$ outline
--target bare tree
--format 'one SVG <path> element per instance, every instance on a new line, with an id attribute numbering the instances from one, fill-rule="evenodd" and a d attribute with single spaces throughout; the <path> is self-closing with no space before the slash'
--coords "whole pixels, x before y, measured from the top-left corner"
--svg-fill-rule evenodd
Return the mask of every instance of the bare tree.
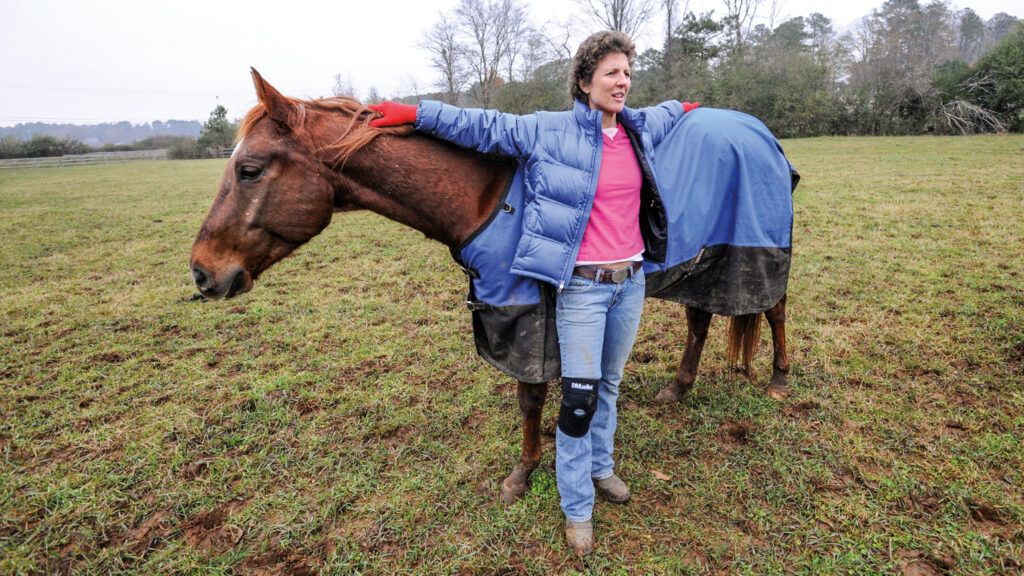
<path id="1" fill-rule="evenodd" d="M 520 79 L 523 81 L 529 81 L 536 70 L 540 67 L 552 61 L 556 61 L 561 59 L 561 55 L 551 46 L 549 37 L 544 33 L 532 29 L 529 34 L 524 37 L 524 46 L 522 52 L 522 63 L 520 67 Z"/>
<path id="2" fill-rule="evenodd" d="M 655 0 L 577 0 L 578 3 L 594 21 L 606 29 L 620 31 L 632 37 L 640 31 L 656 10 Z"/>
<path id="3" fill-rule="evenodd" d="M 341 74 L 337 74 L 333 77 L 335 82 L 332 88 L 332 96 L 343 96 L 353 98 L 355 97 L 355 90 L 352 83 L 350 74 L 344 76 Z"/>
<path id="4" fill-rule="evenodd" d="M 690 11 L 690 4 L 689 0 L 684 0 L 680 8 L 678 0 L 660 0 L 665 10 L 666 18 L 665 22 L 666 24 L 665 47 L 670 44 L 675 34 L 677 29 Z"/>
<path id="5" fill-rule="evenodd" d="M 967 8 L 957 13 L 957 25 L 956 29 L 957 39 L 957 46 L 960 58 L 969 63 L 975 62 L 983 53 L 985 34 L 985 23 L 974 10 Z"/>
<path id="6" fill-rule="evenodd" d="M 380 103 L 383 99 L 375 86 L 371 86 L 368 92 L 365 103 L 370 104 L 376 104 Z"/>
<path id="7" fill-rule="evenodd" d="M 668 46 L 671 41 L 676 25 L 677 27 L 676 20 L 678 13 L 677 8 L 678 0 L 662 0 L 662 4 L 665 9 L 666 15 L 666 28 L 665 41 L 664 45 Z M 684 14 L 688 4 L 688 1 L 684 7 Z"/>
<path id="8" fill-rule="evenodd" d="M 459 96 L 469 80 L 469 71 L 466 64 L 467 50 L 458 40 L 458 27 L 442 14 L 440 19 L 428 33 L 419 46 L 429 52 L 431 60 L 431 65 L 440 75 L 440 79 L 436 85 L 443 93 L 443 100 L 451 104 L 456 104 Z"/>
<path id="9" fill-rule="evenodd" d="M 493 5 L 495 45 L 498 61 L 505 72 L 505 80 L 514 81 L 517 58 L 526 50 L 533 32 L 529 24 L 525 7 L 515 4 L 514 0 L 501 0 Z"/>
<path id="10" fill-rule="evenodd" d="M 474 83 L 470 88 L 473 97 L 484 107 L 488 105 L 493 94 L 498 69 L 496 51 L 493 45 L 493 31 L 488 0 L 461 0 L 456 9 L 456 16 L 460 32 L 469 37 L 470 45 L 467 49 L 467 63 Z"/>
<path id="11" fill-rule="evenodd" d="M 470 95 L 482 106 L 489 107 L 496 93 L 505 80 L 514 80 L 517 62 L 526 49 L 532 32 L 525 6 L 520 4 L 521 0 L 461 0 L 455 11 L 458 29 L 467 40 L 466 61 L 472 81 L 469 89 Z M 506 79 L 501 77 L 502 72 L 506 74 Z"/>
<path id="12" fill-rule="evenodd" d="M 542 26 L 543 33 L 540 35 L 544 40 L 551 59 L 556 60 L 571 60 L 574 53 L 574 48 L 572 44 L 572 40 L 574 33 L 571 20 L 563 21 L 549 21 Z"/>
<path id="13" fill-rule="evenodd" d="M 784 8 L 785 0 L 768 0 L 768 20 L 767 25 L 770 30 L 774 30 L 776 27 L 776 21 L 781 17 L 782 11 Z"/>
<path id="14" fill-rule="evenodd" d="M 762 0 L 723 0 L 726 12 L 725 20 L 732 35 L 732 49 L 736 55 L 742 54 L 746 37 L 750 32 L 760 4 Z"/>

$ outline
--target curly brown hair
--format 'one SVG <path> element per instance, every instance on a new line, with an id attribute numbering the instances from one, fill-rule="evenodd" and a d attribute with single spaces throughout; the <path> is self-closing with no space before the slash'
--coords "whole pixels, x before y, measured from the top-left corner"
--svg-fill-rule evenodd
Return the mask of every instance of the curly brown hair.
<path id="1" fill-rule="evenodd" d="M 572 98 L 585 104 L 589 104 L 589 96 L 580 87 L 581 80 L 589 84 L 592 80 L 597 65 L 607 54 L 620 53 L 625 54 L 632 69 L 636 55 L 635 45 L 627 34 L 617 31 L 603 31 L 591 35 L 580 44 L 572 61 L 568 81 L 568 87 Z"/>

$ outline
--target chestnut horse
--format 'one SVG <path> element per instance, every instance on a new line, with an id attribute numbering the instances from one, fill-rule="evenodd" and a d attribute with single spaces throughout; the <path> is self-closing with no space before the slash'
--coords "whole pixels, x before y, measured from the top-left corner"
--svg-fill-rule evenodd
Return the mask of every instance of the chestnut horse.
<path id="1" fill-rule="evenodd" d="M 514 161 L 468 151 L 414 132 L 411 127 L 370 128 L 367 121 L 375 114 L 352 99 L 342 97 L 305 101 L 284 97 L 252 69 L 259 103 L 246 114 L 239 131 L 240 141 L 226 167 L 218 193 L 194 243 L 190 263 L 192 276 L 202 294 L 209 299 L 230 298 L 249 291 L 260 274 L 322 231 L 329 224 L 333 212 L 368 209 L 416 229 L 452 248 L 458 247 L 490 217 L 515 171 Z M 512 502 L 526 492 L 529 476 L 541 461 L 540 422 L 548 385 L 519 382 L 517 392 L 523 423 L 521 458 L 510 475 L 501 483 L 501 501 Z M 658 400 L 678 400 L 692 387 L 712 314 L 688 307 L 688 333 L 683 358 L 674 381 L 658 394 Z M 774 367 L 769 393 L 776 397 L 785 395 L 788 366 L 784 338 L 785 297 L 765 313 L 772 329 L 775 350 Z M 744 362 L 748 367 L 756 341 L 759 313 L 740 317 L 730 336 L 730 356 L 733 360 L 744 343 Z"/>

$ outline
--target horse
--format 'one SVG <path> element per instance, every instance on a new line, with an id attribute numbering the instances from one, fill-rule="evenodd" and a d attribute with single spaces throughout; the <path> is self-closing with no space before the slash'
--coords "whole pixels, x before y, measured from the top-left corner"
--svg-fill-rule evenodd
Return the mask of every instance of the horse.
<path id="1" fill-rule="evenodd" d="M 254 69 L 250 70 L 259 102 L 242 118 L 237 146 L 225 169 L 219 189 L 192 245 L 189 271 L 201 295 L 208 299 L 234 298 L 249 291 L 262 273 L 327 228 L 334 212 L 367 209 L 415 229 L 455 250 L 492 217 L 516 170 L 516 161 L 468 151 L 415 132 L 411 126 L 373 128 L 367 124 L 376 114 L 354 99 L 343 97 L 301 100 L 283 96 Z M 517 397 L 522 419 L 522 451 L 518 462 L 501 484 L 498 498 L 508 504 L 527 492 L 529 478 L 541 459 L 540 424 L 549 384 L 518 381 Z M 688 329 L 683 357 L 674 379 L 657 396 L 657 401 L 678 401 L 693 387 L 712 313 L 687 306 Z M 776 399 L 786 396 L 789 365 L 785 342 L 785 294 L 764 313 L 771 327 L 774 346 L 773 374 L 767 392 Z M 744 367 L 748 370 L 759 333 L 760 313 L 734 317 L 730 325 L 729 354 L 731 364 L 742 354 Z"/>

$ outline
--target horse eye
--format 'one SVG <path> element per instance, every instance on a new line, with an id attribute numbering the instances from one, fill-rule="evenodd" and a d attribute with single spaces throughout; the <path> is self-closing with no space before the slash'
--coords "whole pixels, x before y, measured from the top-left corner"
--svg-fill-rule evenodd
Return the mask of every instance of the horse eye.
<path id="1" fill-rule="evenodd" d="M 239 169 L 239 177 L 241 180 L 250 181 L 257 179 L 262 173 L 262 169 L 257 167 L 251 166 L 241 166 Z"/>

